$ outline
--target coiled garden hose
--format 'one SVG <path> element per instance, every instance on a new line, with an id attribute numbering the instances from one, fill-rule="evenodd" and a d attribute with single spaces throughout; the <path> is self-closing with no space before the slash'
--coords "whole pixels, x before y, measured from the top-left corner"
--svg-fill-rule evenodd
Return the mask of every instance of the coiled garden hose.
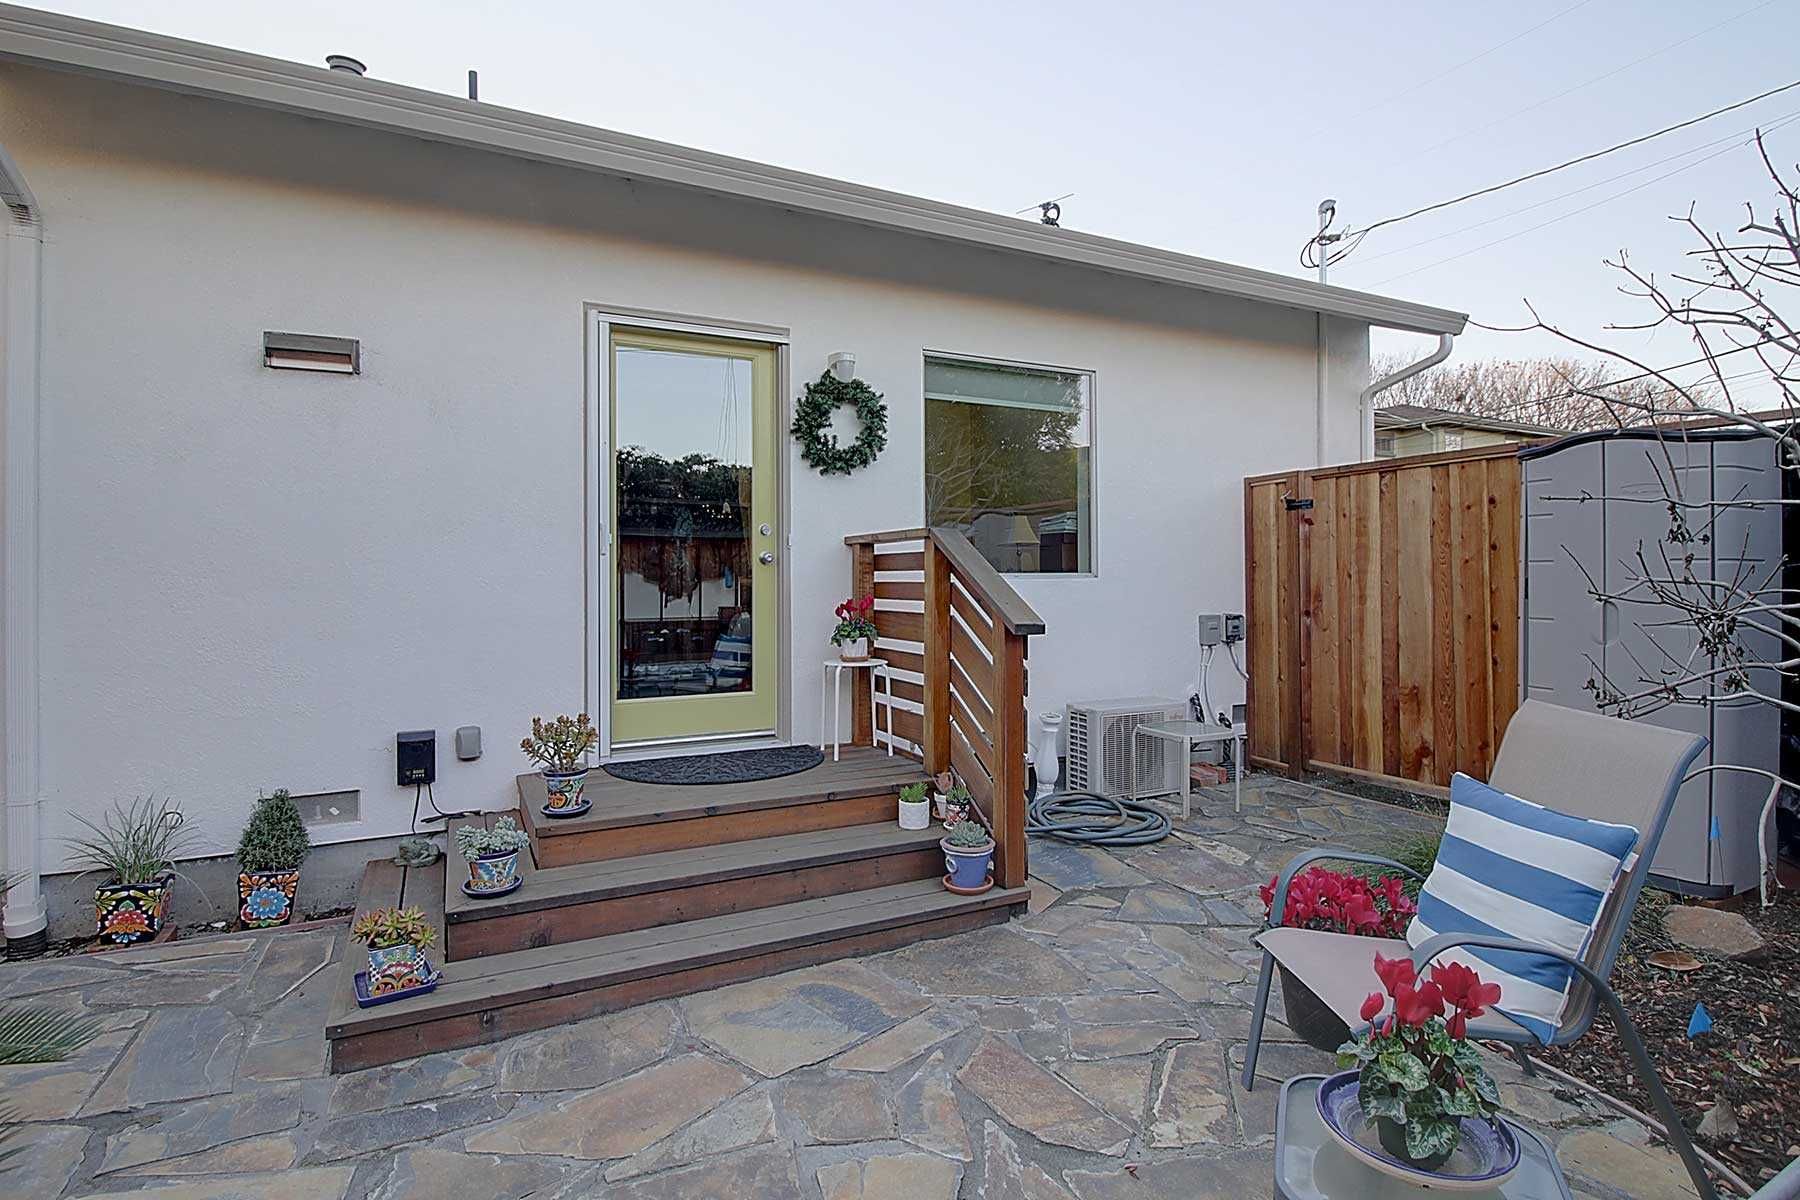
<path id="1" fill-rule="evenodd" d="M 1052 837 L 1075 844 L 1110 846 L 1145 845 L 1167 838 L 1171 829 L 1170 818 L 1159 810 L 1144 803 L 1086 793 L 1056 792 L 1029 802 L 1026 815 L 1026 833 Z"/>

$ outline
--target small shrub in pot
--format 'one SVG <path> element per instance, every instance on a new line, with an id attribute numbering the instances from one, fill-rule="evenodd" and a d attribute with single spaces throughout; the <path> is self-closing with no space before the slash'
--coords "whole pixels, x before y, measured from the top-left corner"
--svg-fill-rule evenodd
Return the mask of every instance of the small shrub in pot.
<path id="1" fill-rule="evenodd" d="M 532 719 L 530 735 L 521 740 L 521 747 L 527 758 L 539 765 L 546 789 L 546 801 L 542 810 L 547 816 L 558 817 L 577 815 L 588 807 L 583 794 L 588 771 L 584 759 L 597 743 L 598 732 L 586 712 L 574 716 L 560 715 L 548 721 L 537 716 Z"/>
<path id="2" fill-rule="evenodd" d="M 298 808 L 287 789 L 278 789 L 268 795 L 259 797 L 241 836 L 237 851 L 240 925 L 246 929 L 284 925 L 292 919 L 302 863 L 310 849 L 310 840 Z"/>
<path id="3" fill-rule="evenodd" d="M 838 605 L 834 614 L 839 620 L 829 640 L 839 648 L 840 658 L 849 661 L 861 661 L 868 658 L 870 649 L 878 635 L 873 616 L 875 599 L 873 595 L 861 597 L 851 597 Z"/>
<path id="4" fill-rule="evenodd" d="M 463 889 L 470 894 L 488 894 L 509 891 L 519 883 L 517 863 L 519 853 L 529 844 L 529 837 L 510 816 L 501 816 L 491 829 L 473 825 L 458 826 L 454 839 L 459 852 L 469 866 L 471 875 Z"/>
<path id="5" fill-rule="evenodd" d="M 922 781 L 902 786 L 898 798 L 898 820 L 900 828 L 910 830 L 923 830 L 929 827 L 931 814 L 929 800 L 927 796 L 928 785 Z"/>
<path id="6" fill-rule="evenodd" d="M 83 869 L 81 873 L 100 872 L 109 877 L 95 888 L 96 932 L 102 939 L 122 945 L 151 940 L 157 935 L 167 914 L 177 857 L 192 851 L 196 833 L 186 825 L 184 815 L 167 801 L 151 796 L 112 806 L 97 823 L 76 815 L 74 819 L 88 832 L 68 838 L 71 862 Z"/>

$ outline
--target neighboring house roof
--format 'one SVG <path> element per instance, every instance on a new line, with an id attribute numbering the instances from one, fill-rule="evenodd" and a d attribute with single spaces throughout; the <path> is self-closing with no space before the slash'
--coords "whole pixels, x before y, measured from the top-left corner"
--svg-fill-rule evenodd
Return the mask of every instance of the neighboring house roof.
<path id="1" fill-rule="evenodd" d="M 1506 420 L 1424 406 L 1401 404 L 1376 409 L 1375 428 L 1386 431 L 1448 427 L 1532 436 L 1560 436 L 1568 431 L 1554 427 Z"/>
<path id="2" fill-rule="evenodd" d="M 1392 328 L 1440 334 L 1462 332 L 1467 314 L 1332 286 L 775 167 L 374 79 L 16 6 L 0 5 L 0 58 L 172 90 L 617 176 L 650 180 L 905 233 L 1094 269 L 1116 275 L 1344 317 Z"/>

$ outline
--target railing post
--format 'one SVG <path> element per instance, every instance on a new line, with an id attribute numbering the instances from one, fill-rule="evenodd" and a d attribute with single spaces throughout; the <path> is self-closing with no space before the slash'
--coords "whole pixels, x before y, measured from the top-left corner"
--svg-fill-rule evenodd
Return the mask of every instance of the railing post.
<path id="1" fill-rule="evenodd" d="M 871 596 L 874 592 L 875 546 L 869 543 L 859 543 L 852 546 L 852 572 L 850 597 Z M 873 703 L 869 691 L 862 687 L 852 687 L 852 744 L 874 746 Z M 871 644 L 870 653 L 880 654 Z"/>
<path id="2" fill-rule="evenodd" d="M 996 842 L 995 882 L 1003 888 L 1024 887 L 1027 871 L 1024 768 L 1026 751 L 1024 680 L 1025 636 L 998 629 L 999 636 L 995 666 L 998 681 L 993 730 L 994 767 L 993 832 Z"/>
<path id="3" fill-rule="evenodd" d="M 949 561 L 941 552 L 934 538 L 928 532 L 924 542 L 924 712 L 923 753 L 927 770 L 934 775 L 950 768 L 950 594 L 951 586 Z"/>

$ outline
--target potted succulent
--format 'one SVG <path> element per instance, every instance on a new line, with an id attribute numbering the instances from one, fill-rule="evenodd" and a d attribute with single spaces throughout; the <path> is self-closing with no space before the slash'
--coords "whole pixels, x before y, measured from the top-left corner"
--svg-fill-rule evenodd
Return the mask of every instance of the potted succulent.
<path id="1" fill-rule="evenodd" d="M 533 717 L 530 736 L 522 740 L 521 747 L 528 759 L 539 764 L 546 789 L 546 801 L 541 810 L 548 817 L 571 817 L 586 812 L 591 805 L 583 796 L 588 769 L 583 760 L 598 741 L 597 731 L 586 713 L 574 716 L 560 715 L 549 721 Z"/>
<path id="2" fill-rule="evenodd" d="M 245 928 L 260 928 L 284 925 L 292 919 L 302 863 L 310 849 L 310 840 L 297 806 L 287 789 L 278 789 L 268 795 L 259 797 L 242 833 L 237 851 L 240 925 Z"/>
<path id="3" fill-rule="evenodd" d="M 929 828 L 931 816 L 931 806 L 927 794 L 928 785 L 923 781 L 902 786 L 898 798 L 898 819 L 900 828 L 908 830 L 923 830 Z"/>
<path id="4" fill-rule="evenodd" d="M 366 991 L 373 996 L 421 987 L 432 981 L 434 974 L 423 952 L 435 943 L 435 932 L 418 907 L 374 909 L 357 918 L 352 927 L 352 935 L 367 946 L 369 958 Z"/>
<path id="5" fill-rule="evenodd" d="M 873 618 L 875 599 L 871 595 L 863 597 L 850 597 L 834 609 L 838 622 L 830 639 L 839 649 L 840 658 L 846 661 L 862 661 L 869 657 L 870 649 L 878 634 Z"/>
<path id="6" fill-rule="evenodd" d="M 518 871 L 518 855 L 529 843 L 529 837 L 511 816 L 501 816 L 491 829 L 469 824 L 458 826 L 453 837 L 458 850 L 470 868 L 470 878 L 462 883 L 463 892 L 472 896 L 494 896 L 512 891 L 523 883 Z"/>
<path id="7" fill-rule="evenodd" d="M 87 873 L 98 871 L 110 877 L 95 888 L 96 932 L 100 938 L 122 946 L 154 939 L 166 918 L 177 856 L 192 848 L 194 831 L 186 826 L 184 816 L 167 801 L 149 797 L 114 805 L 97 824 L 76 815 L 74 819 L 89 832 L 68 839 L 70 861 Z"/>
<path id="8" fill-rule="evenodd" d="M 1290 884 L 1281 925 L 1380 938 L 1404 938 L 1417 906 L 1406 893 L 1403 879 L 1389 874 L 1373 882 L 1363 876 L 1313 866 L 1295 876 Z M 1351 1035 L 1348 1027 L 1332 1009 L 1284 966 L 1279 966 L 1286 1023 L 1303 1040 L 1317 1049 L 1333 1051 Z M 1266 913 L 1272 906 L 1276 879 L 1272 878 L 1260 889 Z"/>
<path id="9" fill-rule="evenodd" d="M 946 888 L 959 894 L 981 894 L 995 886 L 989 870 L 995 846 L 986 828 L 978 821 L 971 818 L 963 820 L 949 827 L 947 835 L 940 839 L 940 846 L 945 854 L 947 871 L 944 882 Z"/>
<path id="10" fill-rule="evenodd" d="M 954 785 L 948 789 L 943 798 L 943 823 L 948 828 L 967 821 L 972 817 L 974 804 L 971 793 L 963 785 Z"/>
<path id="11" fill-rule="evenodd" d="M 1444 1165 L 1463 1138 L 1467 1121 L 1479 1132 L 1501 1106 L 1497 1086 L 1485 1070 L 1479 1049 L 1467 1039 L 1467 1023 L 1500 1000 L 1500 986 L 1482 982 L 1476 971 L 1458 962 L 1432 966 L 1429 979 L 1418 976 L 1412 962 L 1404 957 L 1390 960 L 1377 953 L 1374 967 L 1386 991 L 1368 995 L 1359 1013 L 1370 1028 L 1338 1049 L 1339 1066 L 1353 1068 L 1321 1085 L 1321 1109 L 1334 1133 L 1359 1150 L 1344 1122 L 1326 1107 L 1325 1095 L 1342 1091 L 1347 1109 L 1352 1081 L 1362 1117 L 1374 1126 L 1382 1151 L 1419 1172 L 1434 1172 Z M 1495 1174 L 1510 1168 L 1504 1161 L 1479 1162 L 1478 1169 Z M 1496 1148 L 1511 1139 L 1495 1138 Z"/>
<path id="12" fill-rule="evenodd" d="M 946 801 L 956 785 L 951 771 L 945 770 L 938 773 L 932 780 L 934 812 L 937 818 L 945 824 L 954 823 L 947 820 Z"/>

